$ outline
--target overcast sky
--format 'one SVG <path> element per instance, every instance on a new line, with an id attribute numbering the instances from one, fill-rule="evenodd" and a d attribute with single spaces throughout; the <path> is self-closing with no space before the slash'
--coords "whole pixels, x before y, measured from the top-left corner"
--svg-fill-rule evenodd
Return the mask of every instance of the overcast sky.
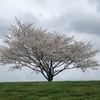
<path id="1" fill-rule="evenodd" d="M 91 41 L 94 45 L 95 43 L 94 49 L 100 49 L 100 0 L 0 0 L 0 44 L 4 44 L 2 43 L 3 37 L 2 33 L 9 33 L 9 31 L 8 31 L 11 24 L 15 24 L 15 16 L 20 20 L 23 22 L 27 21 L 34 22 L 36 27 L 42 27 L 42 29 L 47 29 L 52 32 L 55 31 L 71 36 L 74 35 L 76 39 L 76 40 L 81 41 L 79 40 L 86 41 Z M 0 66 L 0 82 L 20 81 L 46 81 L 44 77 L 39 74 L 37 74 L 33 72 L 29 69 L 27 68 L 22 69 L 24 70 L 18 70 L 11 72 L 12 71 L 8 71 L 10 66 Z M 78 70 L 74 69 L 75 70 L 68 70 L 63 72 L 54 78 L 54 81 L 64 80 L 100 80 L 100 69 L 96 71 L 90 70 L 87 71 L 87 73 L 83 73 L 79 68 Z M 97 58 L 100 62 L 100 55 L 99 53 Z"/>

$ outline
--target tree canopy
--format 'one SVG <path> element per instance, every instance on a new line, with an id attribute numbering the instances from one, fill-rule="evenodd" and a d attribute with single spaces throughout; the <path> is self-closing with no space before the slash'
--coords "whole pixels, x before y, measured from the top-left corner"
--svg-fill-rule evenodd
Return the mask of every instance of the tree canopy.
<path id="1" fill-rule="evenodd" d="M 0 48 L 0 63 L 4 65 L 7 64 L 12 64 L 11 70 L 12 69 L 20 69 L 23 67 L 27 67 L 37 72 L 40 72 L 48 81 L 52 81 L 54 76 L 65 70 L 76 68 L 81 68 L 83 72 L 84 71 L 88 68 L 94 69 L 98 67 L 99 65 L 98 61 L 94 58 L 99 51 L 100 50 L 93 50 L 93 46 L 92 46 L 91 42 L 75 41 L 74 37 L 70 37 L 65 35 L 60 34 L 56 32 L 49 32 L 40 28 L 34 28 L 32 23 L 27 22 L 25 23 L 21 23 L 18 19 L 16 25 L 12 25 L 10 28 L 10 32 L 7 36 L 6 34 L 5 37 L 4 43 L 7 45 L 1 45 Z"/>

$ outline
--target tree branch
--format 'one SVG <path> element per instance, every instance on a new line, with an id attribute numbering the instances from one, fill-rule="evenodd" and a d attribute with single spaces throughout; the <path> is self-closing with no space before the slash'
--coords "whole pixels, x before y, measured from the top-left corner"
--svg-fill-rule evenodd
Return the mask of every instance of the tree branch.
<path id="1" fill-rule="evenodd" d="M 73 62 L 71 61 L 70 63 L 65 65 L 64 68 L 63 68 L 60 70 L 55 71 L 53 76 L 55 76 L 61 72 L 66 69 L 68 69 L 68 66 Z"/>

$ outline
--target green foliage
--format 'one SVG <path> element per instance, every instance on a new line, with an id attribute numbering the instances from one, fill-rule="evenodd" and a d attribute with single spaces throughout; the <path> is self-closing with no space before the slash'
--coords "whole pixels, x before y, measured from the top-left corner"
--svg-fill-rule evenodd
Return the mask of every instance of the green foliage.
<path id="1" fill-rule="evenodd" d="M 69 81 L 67 82 L 20 82 L 16 83 L 18 82 L 6 83 L 0 83 L 0 100 L 100 100 L 100 81 Z"/>

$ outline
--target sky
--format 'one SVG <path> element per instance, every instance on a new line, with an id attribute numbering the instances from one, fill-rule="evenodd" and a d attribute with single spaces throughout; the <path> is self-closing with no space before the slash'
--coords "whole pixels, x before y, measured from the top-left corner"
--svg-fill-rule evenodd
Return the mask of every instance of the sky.
<path id="1" fill-rule="evenodd" d="M 56 31 L 62 33 L 60 34 L 65 34 L 70 36 L 74 36 L 77 41 L 91 41 L 92 44 L 93 42 L 94 47 L 92 48 L 96 49 L 100 49 L 100 0 L 0 0 L 0 45 L 2 45 L 4 37 L 3 34 L 8 34 L 9 32 L 9 28 L 10 26 L 15 24 L 15 17 L 16 17 L 23 22 L 25 22 L 27 21 L 35 23 L 35 26 L 39 28 L 46 29 L 51 32 Z M 9 71 L 9 67 L 12 67 L 7 65 L 5 66 L 0 66 L 0 82 L 7 82 L 26 81 L 46 81 L 46 79 L 40 74 L 38 74 L 27 68 L 23 68 L 22 70 Z M 85 73 L 84 73 L 79 69 L 77 69 L 67 70 L 59 74 L 57 75 L 59 76 L 54 77 L 54 81 L 59 81 L 76 80 L 74 81 L 81 80 L 100 80 L 100 67 L 99 69 L 95 71 L 93 70 L 89 70 Z M 100 54 L 98 54 L 96 58 L 99 62 L 100 60 Z"/>

